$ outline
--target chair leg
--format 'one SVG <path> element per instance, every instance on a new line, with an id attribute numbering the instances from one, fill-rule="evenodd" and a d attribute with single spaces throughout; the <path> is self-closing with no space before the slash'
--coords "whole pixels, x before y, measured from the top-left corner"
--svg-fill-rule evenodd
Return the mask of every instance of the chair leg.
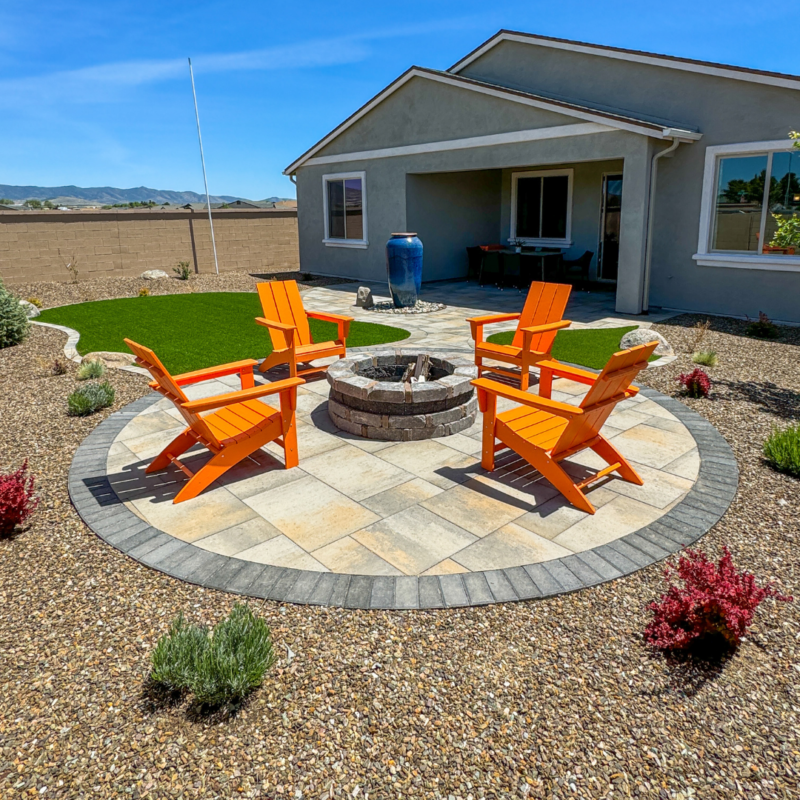
<path id="1" fill-rule="evenodd" d="M 530 375 L 529 366 L 523 361 L 521 365 L 520 388 L 523 391 L 528 391 L 530 383 Z"/>
<path id="2" fill-rule="evenodd" d="M 146 474 L 157 472 L 167 468 L 173 460 L 171 459 L 176 459 L 194 445 L 197 440 L 190 428 L 187 428 L 168 445 L 151 463 L 145 470 Z"/>
<path id="3" fill-rule="evenodd" d="M 296 389 L 292 389 L 290 393 L 282 392 L 280 396 L 281 414 L 283 434 L 284 450 L 285 468 L 288 469 L 298 466 L 299 460 L 296 423 L 295 415 L 296 401 Z"/>
<path id="4" fill-rule="evenodd" d="M 483 413 L 482 446 L 482 452 L 481 465 L 486 471 L 490 472 L 494 471 L 495 465 L 495 452 L 494 448 L 495 436 L 496 406 L 497 399 L 495 394 L 479 390 L 479 404 Z"/>
<path id="5" fill-rule="evenodd" d="M 627 481 L 637 485 L 643 485 L 643 480 L 628 462 L 611 443 L 600 435 L 598 442 L 590 448 L 609 464 L 619 463 L 620 465 L 617 471 L 622 478 Z"/>
<path id="6" fill-rule="evenodd" d="M 538 389 L 539 396 L 544 398 L 551 399 L 553 374 L 551 370 L 543 368 L 541 368 L 540 373 Z"/>
<path id="7" fill-rule="evenodd" d="M 482 376 L 483 371 L 483 367 L 482 362 L 483 360 L 481 356 L 476 355 L 475 360 L 476 368 L 477 366 L 478 378 Z"/>

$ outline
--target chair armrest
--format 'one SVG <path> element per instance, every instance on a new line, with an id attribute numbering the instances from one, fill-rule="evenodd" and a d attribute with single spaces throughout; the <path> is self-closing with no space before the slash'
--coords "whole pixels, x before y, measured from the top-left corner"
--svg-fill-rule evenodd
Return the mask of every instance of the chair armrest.
<path id="1" fill-rule="evenodd" d="M 187 402 L 181 406 L 192 414 L 219 408 L 233 404 L 291 390 L 305 383 L 302 378 L 290 378 L 268 384 Z"/>
<path id="2" fill-rule="evenodd" d="M 472 339 L 477 343 L 483 342 L 483 325 L 488 324 L 510 321 L 517 319 L 521 316 L 521 313 L 489 315 L 466 319 L 470 323 Z"/>
<path id="3" fill-rule="evenodd" d="M 583 415 L 584 411 L 578 407 L 530 394 L 490 379 L 481 378 L 470 382 L 480 391 L 484 391 L 511 400 L 520 404 L 535 408 L 563 417 L 570 418 Z"/>
<path id="4" fill-rule="evenodd" d="M 202 369 L 173 376 L 175 383 L 180 386 L 188 385 L 199 382 L 237 373 L 252 372 L 254 367 L 259 363 L 253 359 L 247 359 L 240 361 L 231 363 Z"/>
<path id="5" fill-rule="evenodd" d="M 558 376 L 568 378 L 576 382 L 588 385 L 594 385 L 597 378 L 598 374 L 560 363 L 554 360 L 540 361 L 537 365 L 541 370 L 547 370 Z"/>
<path id="6" fill-rule="evenodd" d="M 286 324 L 260 317 L 255 318 L 256 323 L 265 327 L 276 330 L 283 334 L 285 349 L 290 349 L 294 347 L 297 331 L 296 326 Z"/>
<path id="7" fill-rule="evenodd" d="M 573 322 L 570 320 L 560 320 L 555 322 L 526 327 L 521 329 L 524 333 L 536 334 L 569 327 Z"/>
<path id="8" fill-rule="evenodd" d="M 338 327 L 338 337 L 339 341 L 344 342 L 348 336 L 350 324 L 354 321 L 354 318 L 347 316 L 329 313 L 308 311 L 306 314 L 308 318 L 311 318 L 336 323 Z"/>

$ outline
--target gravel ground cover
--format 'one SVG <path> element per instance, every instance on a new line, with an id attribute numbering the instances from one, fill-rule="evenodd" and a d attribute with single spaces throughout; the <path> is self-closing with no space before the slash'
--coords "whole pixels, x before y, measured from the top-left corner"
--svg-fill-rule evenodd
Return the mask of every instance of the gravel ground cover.
<path id="1" fill-rule="evenodd" d="M 107 299 L 138 296 L 140 288 L 147 287 L 151 295 L 180 294 L 186 293 L 224 291 L 233 292 L 256 291 L 256 283 L 273 278 L 278 280 L 297 279 L 301 287 L 322 286 L 350 282 L 332 277 L 313 276 L 306 273 L 294 272 L 283 272 L 254 274 L 238 271 L 232 271 L 219 274 L 192 274 L 186 282 L 172 276 L 168 279 L 146 280 L 139 278 L 106 278 L 90 280 L 80 280 L 76 283 L 46 282 L 34 282 L 18 284 L 8 287 L 17 296 L 24 299 L 35 297 L 41 300 L 44 308 Z"/>
<path id="2" fill-rule="evenodd" d="M 647 603 L 664 589 L 659 565 L 592 590 L 544 601 L 431 612 L 360 612 L 254 603 L 272 628 L 279 661 L 260 691 L 233 718 L 203 717 L 185 704 L 164 705 L 142 692 L 149 652 L 180 609 L 190 620 L 214 624 L 232 609 L 235 597 L 180 583 L 140 566 L 101 542 L 78 519 L 65 492 L 68 465 L 81 439 L 105 416 L 147 391 L 143 377 L 111 370 L 118 398 L 113 408 L 84 419 L 67 419 L 65 398 L 75 386 L 73 364 L 67 376 L 45 378 L 37 360 L 60 357 L 64 335 L 39 327 L 24 345 L 0 351 L 0 468 L 6 470 L 29 458 L 44 499 L 26 532 L 0 543 L 0 797 L 125 798 L 527 798 L 796 798 L 799 792 L 800 746 L 798 738 L 799 603 L 762 606 L 751 634 L 733 657 L 718 666 L 667 661 L 650 655 L 641 642 Z M 784 424 L 798 415 L 800 332 L 791 330 L 775 344 L 744 339 L 740 322 L 715 319 L 702 347 L 719 352 L 711 400 L 685 401 L 712 421 L 733 445 L 741 472 L 740 491 L 729 512 L 702 543 L 715 556 L 726 543 L 739 564 L 797 594 L 798 483 L 762 465 L 760 443 L 773 424 Z M 695 318 L 685 317 L 657 326 L 680 354 L 676 363 L 646 372 L 644 381 L 672 395 L 678 391 L 674 376 L 691 368 Z"/>

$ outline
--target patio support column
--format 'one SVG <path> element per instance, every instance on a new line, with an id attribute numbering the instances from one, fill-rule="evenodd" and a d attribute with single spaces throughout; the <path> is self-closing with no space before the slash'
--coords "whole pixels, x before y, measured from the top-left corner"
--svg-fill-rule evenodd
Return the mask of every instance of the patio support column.
<path id="1" fill-rule="evenodd" d="M 621 207 L 619 261 L 616 300 L 616 312 L 639 315 L 642 311 L 642 295 L 645 265 L 647 224 L 647 211 L 649 196 L 651 140 L 643 136 L 631 135 L 624 159 L 622 203 Z"/>

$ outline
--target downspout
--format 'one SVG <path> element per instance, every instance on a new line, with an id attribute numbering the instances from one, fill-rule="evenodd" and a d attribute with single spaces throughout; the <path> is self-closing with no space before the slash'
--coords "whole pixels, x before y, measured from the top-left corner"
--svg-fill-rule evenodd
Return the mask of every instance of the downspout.
<path id="1" fill-rule="evenodd" d="M 293 184 L 296 185 L 296 173 L 291 173 L 288 177 Z"/>
<path id="2" fill-rule="evenodd" d="M 682 142 L 682 140 L 674 138 L 670 146 L 652 155 L 650 170 L 650 184 L 647 213 L 646 240 L 645 260 L 641 303 L 643 315 L 649 312 L 649 296 L 652 250 L 652 234 L 654 222 L 654 214 L 657 172 L 657 160 L 675 151 Z"/>

